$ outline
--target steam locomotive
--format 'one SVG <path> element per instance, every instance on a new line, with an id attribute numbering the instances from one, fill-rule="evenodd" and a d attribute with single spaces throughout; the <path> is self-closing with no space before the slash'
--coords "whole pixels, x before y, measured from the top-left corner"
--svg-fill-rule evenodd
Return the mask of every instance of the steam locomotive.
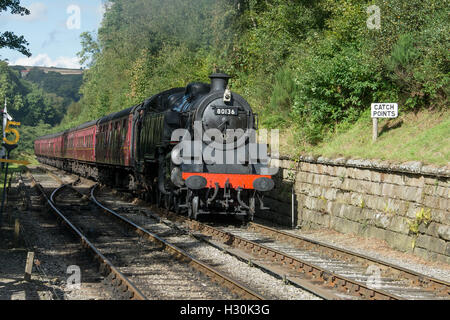
<path id="1" fill-rule="evenodd" d="M 252 221 L 257 204 L 264 210 L 263 195 L 274 188 L 273 173 L 268 166 L 269 158 L 267 145 L 258 143 L 256 137 L 257 117 L 246 100 L 238 94 L 230 91 L 228 87 L 229 75 L 217 73 L 210 76 L 211 84 L 196 82 L 188 84 L 186 88 L 175 88 L 157 94 L 138 105 L 59 133 L 38 138 L 35 142 L 35 154 L 40 162 L 93 179 L 105 184 L 127 189 L 147 200 L 178 212 L 186 212 L 195 220 L 199 215 L 212 213 L 241 215 Z"/>

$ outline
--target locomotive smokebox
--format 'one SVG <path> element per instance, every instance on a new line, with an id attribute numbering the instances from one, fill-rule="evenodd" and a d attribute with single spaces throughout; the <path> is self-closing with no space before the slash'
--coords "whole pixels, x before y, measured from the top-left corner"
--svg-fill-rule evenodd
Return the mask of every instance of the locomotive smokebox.
<path id="1" fill-rule="evenodd" d="M 211 80 L 211 91 L 209 92 L 218 91 L 225 91 L 227 87 L 229 79 L 232 77 L 228 75 L 223 73 L 216 73 L 209 76 L 209 77 Z"/>

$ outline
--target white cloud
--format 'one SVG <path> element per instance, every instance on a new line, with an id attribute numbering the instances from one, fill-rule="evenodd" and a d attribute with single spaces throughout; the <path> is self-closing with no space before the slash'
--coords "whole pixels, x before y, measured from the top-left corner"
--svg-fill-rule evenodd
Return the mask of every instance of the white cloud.
<path id="1" fill-rule="evenodd" d="M 53 61 L 47 54 L 39 54 L 28 58 L 21 58 L 15 61 L 12 65 L 33 66 L 54 67 L 74 69 L 79 69 L 81 66 L 77 57 L 59 57 Z"/>
<path id="2" fill-rule="evenodd" d="M 20 16 L 22 15 L 16 15 L 8 16 L 12 19 L 16 20 L 32 22 L 36 21 L 45 20 L 47 17 L 47 6 L 43 3 L 39 2 L 35 2 L 30 5 L 25 7 L 30 10 L 30 14 L 28 15 Z"/>

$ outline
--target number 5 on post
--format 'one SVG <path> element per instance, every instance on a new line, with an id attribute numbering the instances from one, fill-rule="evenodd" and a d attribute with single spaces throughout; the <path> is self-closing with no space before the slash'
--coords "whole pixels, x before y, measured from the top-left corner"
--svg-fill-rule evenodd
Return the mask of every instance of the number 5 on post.
<path id="1" fill-rule="evenodd" d="M 15 135 L 15 139 L 11 141 L 6 138 L 3 138 L 3 141 L 9 145 L 12 145 L 17 144 L 20 138 L 20 134 L 19 133 L 16 129 L 10 128 L 11 124 L 13 126 L 20 126 L 21 124 L 20 122 L 16 122 L 8 121 L 6 126 L 4 130 L 5 133 L 11 133 Z"/>

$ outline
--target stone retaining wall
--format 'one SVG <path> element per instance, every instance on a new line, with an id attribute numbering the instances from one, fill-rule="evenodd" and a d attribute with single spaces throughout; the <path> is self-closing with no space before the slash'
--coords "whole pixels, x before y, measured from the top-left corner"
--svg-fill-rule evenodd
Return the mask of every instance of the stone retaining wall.
<path id="1" fill-rule="evenodd" d="M 450 263 L 450 214 L 449 210 L 450 184 L 450 167 L 423 166 L 420 162 L 412 162 L 401 164 L 395 164 L 388 162 L 361 160 L 332 159 L 304 157 L 298 162 L 287 160 L 272 160 L 272 165 L 277 165 L 281 168 L 276 178 L 276 189 L 266 197 L 266 205 L 272 208 L 272 211 L 257 213 L 260 215 L 286 225 L 291 225 L 292 213 L 291 206 L 292 186 L 295 190 L 294 217 L 295 225 L 303 229 L 312 228 L 328 228 L 344 233 L 348 233 L 385 240 L 393 248 L 414 253 L 425 258 Z"/>

